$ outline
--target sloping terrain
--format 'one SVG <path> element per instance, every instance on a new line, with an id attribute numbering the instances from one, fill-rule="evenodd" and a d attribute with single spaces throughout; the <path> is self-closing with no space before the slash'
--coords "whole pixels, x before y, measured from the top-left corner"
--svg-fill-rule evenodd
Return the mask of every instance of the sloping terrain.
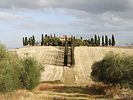
<path id="1" fill-rule="evenodd" d="M 13 98 L 17 100 L 22 100 L 26 99 L 31 100 L 45 100 L 43 99 L 50 100 L 54 100 L 52 99 L 59 100 L 77 100 L 82 99 L 84 100 L 100 98 L 102 99 L 107 97 L 105 97 L 106 93 L 103 88 L 105 88 L 101 86 L 97 85 L 92 81 L 90 77 L 91 73 L 91 67 L 93 63 L 97 61 L 102 60 L 106 53 L 110 52 L 111 51 L 118 53 L 122 53 L 133 54 L 133 50 L 132 48 L 128 49 L 129 48 L 105 47 L 75 47 L 75 53 L 74 51 L 75 59 L 75 64 L 72 68 L 66 67 L 63 66 L 64 51 L 64 47 L 59 47 L 46 46 L 42 47 L 31 47 L 16 49 L 10 50 L 15 52 L 21 57 L 32 56 L 34 57 L 44 66 L 45 70 L 42 74 L 41 81 L 44 83 L 42 83 L 32 92 L 16 92 L 12 94 L 10 94 L 6 96 L 0 96 L 2 98 Z M 119 99 L 119 97 L 121 97 L 126 94 L 126 96 L 122 98 L 129 97 L 130 99 L 132 93 L 129 92 L 129 96 L 127 96 L 127 92 L 123 92 L 125 93 L 120 96 L 112 97 L 113 98 Z M 15 96 L 19 94 L 21 95 L 19 96 Z"/>
<path id="2" fill-rule="evenodd" d="M 93 82 L 90 77 L 91 69 L 92 64 L 97 61 L 102 60 L 102 59 L 105 55 L 107 53 L 111 51 L 118 53 L 122 53 L 133 54 L 133 49 L 112 47 L 75 47 L 75 53 L 74 51 L 75 59 L 75 65 L 73 68 L 65 67 L 63 66 L 64 56 L 64 48 L 62 47 L 45 46 L 41 47 L 31 47 L 16 49 L 11 50 L 15 52 L 21 57 L 32 56 L 34 57 L 44 66 L 45 70 L 42 74 L 41 81 L 54 81 L 59 80 L 63 82 L 64 82 L 65 85 L 73 86 L 84 86 L 93 83 Z"/>
<path id="3" fill-rule="evenodd" d="M 75 80 L 78 86 L 83 85 L 87 85 L 93 83 L 90 77 L 91 73 L 91 67 L 93 63 L 97 61 L 102 60 L 106 53 L 110 52 L 123 53 L 129 54 L 133 54 L 133 49 L 124 48 L 108 47 L 76 47 L 75 50 L 75 68 L 74 66 L 75 78 L 77 80 Z"/>
<path id="4" fill-rule="evenodd" d="M 44 66 L 44 72 L 42 74 L 41 81 L 49 81 L 62 80 L 63 76 L 63 65 L 64 49 L 61 47 L 60 47 L 45 46 L 41 47 L 28 47 L 16 49 L 12 49 L 11 51 L 13 51 L 17 53 L 19 57 L 26 57 L 28 56 L 33 57 Z"/>

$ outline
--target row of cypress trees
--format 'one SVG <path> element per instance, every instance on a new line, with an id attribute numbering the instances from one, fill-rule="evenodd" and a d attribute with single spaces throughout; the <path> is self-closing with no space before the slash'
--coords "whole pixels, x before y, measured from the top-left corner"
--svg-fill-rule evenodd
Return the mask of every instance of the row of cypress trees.
<path id="1" fill-rule="evenodd" d="M 87 46 L 85 45 L 90 46 L 115 46 L 116 43 L 114 35 L 113 34 L 111 38 L 107 38 L 109 37 L 107 35 L 103 36 L 102 37 L 102 42 L 100 36 L 95 35 L 94 38 L 93 38 L 86 40 L 82 40 L 82 38 L 80 39 L 74 38 L 76 37 L 70 37 L 74 39 L 75 45 L 75 46 L 79 46 L 83 45 L 81 46 Z M 55 36 L 55 35 L 54 33 L 54 38 L 51 34 L 49 37 L 46 33 L 44 37 L 42 33 L 41 42 L 41 46 L 45 46 L 43 45 L 50 46 L 48 45 L 57 46 L 65 46 L 66 42 L 61 41 L 60 38 Z M 34 34 L 33 36 L 29 38 L 25 37 L 23 37 L 23 46 L 32 45 L 34 46 L 36 41 L 35 40 Z M 72 42 L 71 40 L 67 40 L 67 45 L 71 46 Z"/>
<path id="2" fill-rule="evenodd" d="M 115 38 L 113 34 L 111 39 L 109 39 L 107 35 L 105 35 L 105 40 L 103 35 L 102 37 L 102 46 L 109 46 L 107 45 L 111 46 L 115 46 Z"/>
<path id="3" fill-rule="evenodd" d="M 71 44 L 70 48 L 68 48 L 68 41 L 66 36 L 65 43 L 64 56 L 64 66 L 67 66 L 68 62 L 68 49 L 71 49 L 70 50 L 70 64 L 71 66 L 75 64 L 74 53 L 74 37 L 72 35 L 71 38 L 72 36 L 71 40 Z"/>
<path id="4" fill-rule="evenodd" d="M 94 42 L 96 46 L 100 46 L 100 36 L 95 35 L 95 39 Z"/>
<path id="5" fill-rule="evenodd" d="M 36 41 L 34 35 L 33 36 L 28 38 L 29 37 L 23 37 L 23 46 L 31 45 L 34 46 Z"/>
<path id="6" fill-rule="evenodd" d="M 115 38 L 113 34 L 111 38 L 107 38 L 109 37 L 107 35 L 103 36 L 102 35 L 102 40 L 101 42 L 100 36 L 95 35 L 94 40 L 92 39 L 94 38 L 91 38 L 91 42 L 95 44 L 95 46 L 101 46 L 99 45 L 106 46 L 115 46 Z M 101 45 L 101 43 L 102 43 L 102 44 Z"/>

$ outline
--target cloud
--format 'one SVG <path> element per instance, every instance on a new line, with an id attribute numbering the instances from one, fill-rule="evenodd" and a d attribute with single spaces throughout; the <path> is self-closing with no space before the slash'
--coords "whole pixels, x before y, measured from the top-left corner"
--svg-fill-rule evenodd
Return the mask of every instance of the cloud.
<path id="1" fill-rule="evenodd" d="M 133 13 L 133 0 L 99 0 L 1 0 L 0 3 L 0 8 L 7 9 L 18 9 L 16 10 L 24 9 L 37 10 L 50 11 L 55 13 L 59 13 L 63 14 L 70 15 L 82 18 L 88 17 L 92 17 L 96 18 L 96 20 L 100 18 L 105 17 L 103 16 L 111 18 L 109 17 L 115 16 L 125 20 L 125 19 L 130 20 L 128 19 L 132 19 Z"/>
<path id="2" fill-rule="evenodd" d="M 24 17 L 19 15 L 15 15 L 15 14 L 7 12 L 0 12 L 0 20 L 14 20 L 23 19 Z"/>
<path id="3" fill-rule="evenodd" d="M 114 0 L 116 1 L 112 0 L 1 0 L 0 3 L 0 8 L 15 8 L 19 9 L 17 8 L 33 9 L 38 9 L 36 8 L 40 9 L 49 7 L 60 8 L 67 8 L 71 9 L 82 10 L 87 12 L 96 13 L 102 13 L 108 11 L 127 11 L 127 10 L 132 8 L 132 2 L 133 4 L 132 0 Z"/>
<path id="4" fill-rule="evenodd" d="M 132 34 L 133 28 L 133 17 L 132 19 L 133 13 L 133 0 L 0 0 L 0 11 L 1 9 L 0 16 L 0 20 L 6 19 L 7 20 L 13 19 L 14 20 L 19 19 L 23 19 L 23 15 L 25 15 L 30 18 L 20 22 L 17 26 L 16 25 L 17 29 L 35 32 L 39 31 L 40 32 L 53 32 L 57 33 L 60 32 L 65 33 L 63 32 L 70 33 L 88 33 L 93 32 L 108 33 L 122 33 L 128 36 L 130 35 L 126 33 L 128 33 Z M 66 15 L 63 17 L 69 16 L 69 17 L 73 16 L 72 17 L 71 21 L 68 21 L 68 23 L 64 23 L 64 21 L 60 20 L 59 17 L 57 19 L 56 17 L 61 15 Z M 50 20 L 46 20 L 45 14 L 50 14 L 51 12 L 54 16 L 57 23 L 55 23 Z M 40 21 L 39 19 L 40 16 L 37 14 L 38 12 L 42 14 Z M 5 9 L 9 12 L 2 12 L 2 10 L 6 10 Z M 18 14 L 23 14 L 21 15 L 17 15 L 16 12 L 21 12 Z M 14 12 L 16 13 L 12 13 L 12 9 Z M 122 34 L 116 34 L 120 36 Z M 67 22 L 64 17 L 65 22 Z M 133 35 L 129 36 L 132 37 Z M 126 40 L 128 40 L 127 37 Z"/>

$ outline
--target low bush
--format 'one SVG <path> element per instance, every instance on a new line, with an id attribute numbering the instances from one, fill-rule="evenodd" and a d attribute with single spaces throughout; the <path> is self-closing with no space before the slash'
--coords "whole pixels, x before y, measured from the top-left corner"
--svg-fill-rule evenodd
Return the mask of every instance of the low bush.
<path id="1" fill-rule="evenodd" d="M 95 81 L 103 82 L 103 83 L 112 85 L 116 85 L 132 87 L 133 85 L 133 55 L 120 54 L 116 54 L 112 52 L 110 53 L 108 53 L 101 61 L 94 63 L 92 67 L 91 78 Z"/>

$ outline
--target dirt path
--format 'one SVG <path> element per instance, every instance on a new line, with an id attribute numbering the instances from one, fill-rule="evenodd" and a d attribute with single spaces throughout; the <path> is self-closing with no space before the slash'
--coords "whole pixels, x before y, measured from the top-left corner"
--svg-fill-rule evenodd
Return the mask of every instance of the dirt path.
<path id="1" fill-rule="evenodd" d="M 74 69 L 72 68 L 66 67 L 64 68 L 63 81 L 64 85 L 69 86 L 75 86 L 76 85 L 75 82 L 75 76 Z"/>

